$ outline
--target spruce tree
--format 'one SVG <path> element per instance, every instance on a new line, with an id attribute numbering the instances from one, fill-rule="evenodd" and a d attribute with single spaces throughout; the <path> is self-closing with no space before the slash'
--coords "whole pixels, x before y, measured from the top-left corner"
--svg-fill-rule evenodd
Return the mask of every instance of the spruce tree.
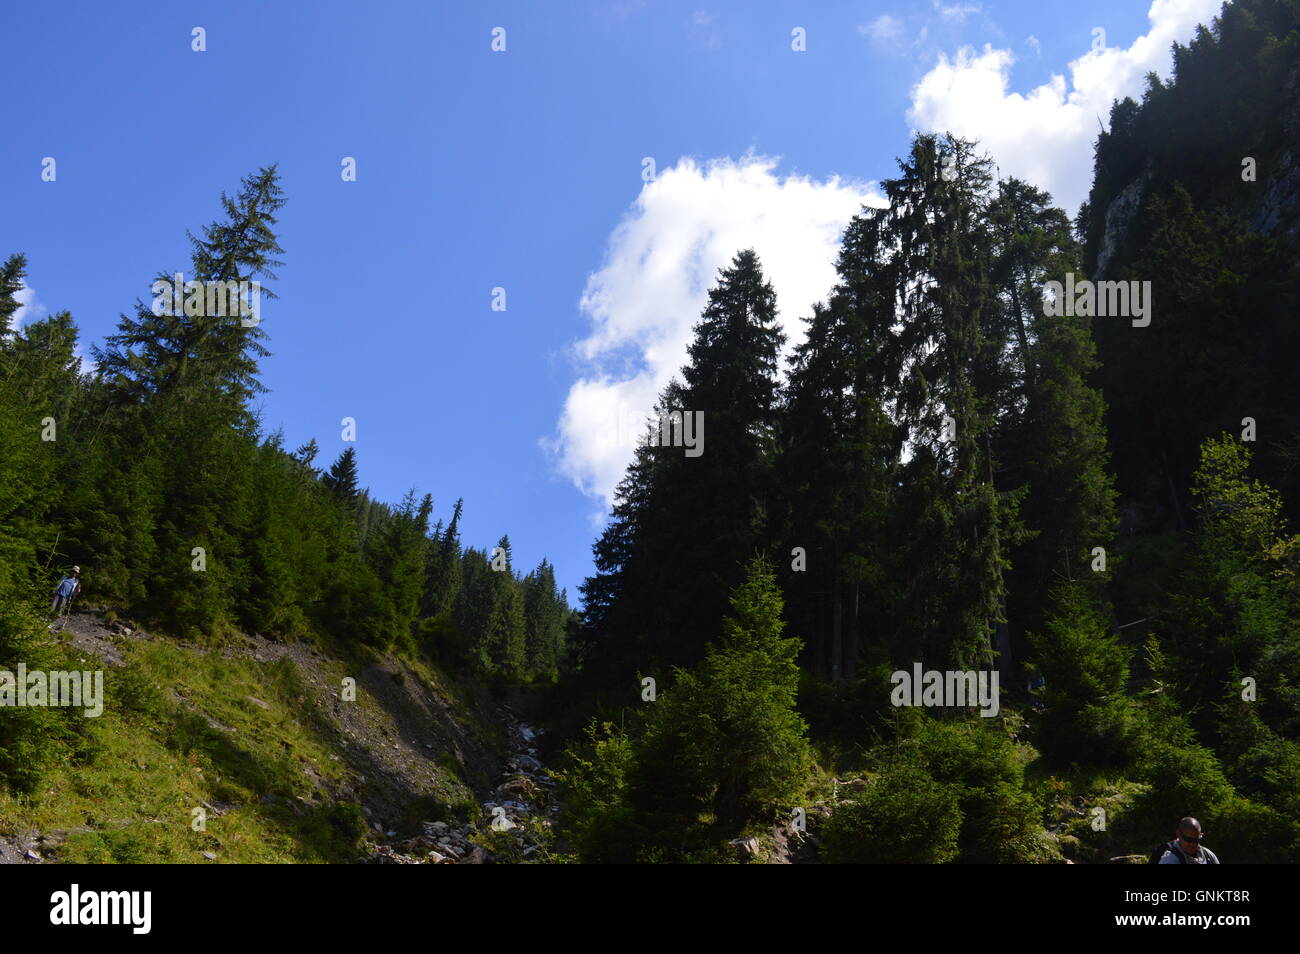
<path id="1" fill-rule="evenodd" d="M 458 528 L 463 509 L 463 499 L 458 499 L 453 510 L 452 518 L 431 549 L 427 574 L 424 616 L 439 616 L 452 610 L 460 593 L 462 578 L 462 556 Z"/>
<path id="2" fill-rule="evenodd" d="M 1110 548 L 1115 530 L 1113 481 L 1107 470 L 1108 452 L 1103 420 L 1104 405 L 1100 392 L 1088 382 L 1097 365 L 1088 319 L 1045 316 L 1042 293 L 1047 280 L 1064 281 L 1067 272 L 1079 270 L 1079 251 L 1065 213 L 1051 206 L 1049 195 L 1013 178 L 1000 183 L 986 215 L 993 239 L 990 275 L 997 298 L 983 332 L 987 343 L 983 382 L 994 409 L 995 483 L 1001 492 L 1017 494 L 1023 541 L 1012 549 L 1007 615 L 1013 626 L 1012 642 L 1023 650 L 1023 633 L 1042 628 L 1056 611 L 1049 607 L 1049 594 L 1059 586 L 1085 586 L 1093 601 L 1106 601 L 1099 585 L 1108 576 L 1091 568 L 1094 547 Z"/>
<path id="3" fill-rule="evenodd" d="M 568 608 L 562 592 L 556 591 L 554 567 L 544 558 L 537 568 L 525 578 L 522 586 L 528 672 L 532 678 L 542 681 L 553 681 L 557 678 L 559 662 L 563 654 Z"/>
<path id="4" fill-rule="evenodd" d="M 350 509 L 356 506 L 359 498 L 357 465 L 355 447 L 349 446 L 343 450 L 322 480 L 337 502 Z"/>
<path id="5" fill-rule="evenodd" d="M 722 624 L 722 642 L 709 648 L 699 666 L 678 673 L 674 684 L 655 705 L 644 737 L 639 744 L 628 797 L 669 846 L 689 842 L 704 813 L 711 815 L 718 834 L 733 835 L 749 823 L 773 820 L 801 800 L 810 763 L 805 724 L 796 710 L 799 639 L 784 637 L 783 601 L 770 564 L 755 558 L 745 569 L 745 579 L 730 596 L 731 613 Z"/>
<path id="6" fill-rule="evenodd" d="M 107 338 L 105 349 L 94 348 L 94 357 L 106 379 L 128 400 L 142 401 L 154 395 L 167 396 L 195 388 L 219 393 L 228 414 L 244 428 L 253 425 L 245 401 L 264 389 L 257 377 L 259 359 L 269 354 L 261 341 L 267 336 L 260 323 L 242 315 L 211 313 L 205 288 L 197 315 L 167 299 L 158 306 L 137 302 L 134 317 L 121 316 L 117 332 Z M 226 217 L 205 227 L 201 236 L 191 234 L 191 275 L 185 281 L 200 283 L 252 282 L 275 277 L 273 269 L 281 263 L 272 256 L 282 252 L 273 229 L 277 212 L 285 203 L 274 164 L 244 178 L 235 198 L 222 193 L 221 204 Z M 156 281 L 169 286 L 163 297 L 168 298 L 176 276 L 160 273 Z M 275 298 L 274 290 L 262 286 L 261 296 Z M 233 310 L 213 307 L 214 312 Z"/>
<path id="7" fill-rule="evenodd" d="M 870 263 L 859 260 L 854 236 L 860 219 L 848 228 L 838 264 L 840 279 L 827 305 L 815 305 L 805 341 L 794 351 L 783 413 L 779 461 L 780 550 L 792 618 L 799 621 L 809 641 L 809 662 L 815 672 L 833 681 L 854 676 L 867 623 L 883 613 L 882 589 L 893 585 L 885 576 L 884 552 L 891 544 L 878 532 L 888 506 L 900 448 L 899 432 L 891 425 L 881 406 L 880 340 L 892 323 L 891 298 Z"/>
<path id="8" fill-rule="evenodd" d="M 710 632 L 725 615 L 729 590 L 740 581 L 747 561 L 766 545 L 778 396 L 776 363 L 784 337 L 777 324 L 775 295 L 753 250 L 744 250 L 722 269 L 698 323 L 680 384 L 672 381 L 661 396 L 652 425 L 658 440 L 649 450 L 648 491 L 637 544 L 639 567 L 620 595 L 636 613 L 625 624 L 636 628 L 651 645 L 654 657 L 669 663 L 698 659 Z M 697 429 L 695 450 L 685 447 L 690 428 L 676 429 L 677 415 L 690 416 Z"/>
<path id="9" fill-rule="evenodd" d="M 25 255 L 15 252 L 6 259 L 0 269 L 0 349 L 4 348 L 8 337 L 14 329 L 11 328 L 12 318 L 20 306 L 16 294 L 23 288 L 26 275 L 27 263 Z"/>

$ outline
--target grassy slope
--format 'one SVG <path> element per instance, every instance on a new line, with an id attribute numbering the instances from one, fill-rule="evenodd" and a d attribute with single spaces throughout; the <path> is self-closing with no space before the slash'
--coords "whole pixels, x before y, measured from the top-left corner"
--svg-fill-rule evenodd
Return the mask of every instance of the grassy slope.
<path id="1" fill-rule="evenodd" d="M 105 712 L 89 722 L 87 753 L 56 768 L 32 796 L 0 795 L 0 836 L 32 844 L 47 861 L 206 863 L 205 851 L 223 862 L 335 862 L 355 860 L 367 824 L 363 804 L 385 829 L 413 825 L 422 819 L 455 818 L 477 808 L 472 783 L 487 773 L 495 741 L 482 697 L 471 687 L 456 687 L 427 663 L 392 660 L 339 662 L 298 645 L 293 652 L 264 641 L 249 641 L 253 646 L 206 648 L 158 639 L 110 639 L 103 627 L 63 642 L 74 666 L 105 669 Z M 342 702 L 338 688 L 348 673 L 358 680 L 357 702 Z M 206 809 L 206 831 L 193 831 L 193 809 Z M 103 664 L 96 649 L 125 662 L 119 667 Z"/>

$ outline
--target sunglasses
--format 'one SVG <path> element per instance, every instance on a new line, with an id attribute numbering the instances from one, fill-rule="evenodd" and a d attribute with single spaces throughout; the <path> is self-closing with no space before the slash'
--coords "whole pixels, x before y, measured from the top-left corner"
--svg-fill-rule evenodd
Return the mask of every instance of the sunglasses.
<path id="1" fill-rule="evenodd" d="M 1203 839 L 1204 835 L 1190 836 L 1186 834 L 1180 833 L 1179 838 L 1181 841 L 1189 843 L 1198 844 Z"/>

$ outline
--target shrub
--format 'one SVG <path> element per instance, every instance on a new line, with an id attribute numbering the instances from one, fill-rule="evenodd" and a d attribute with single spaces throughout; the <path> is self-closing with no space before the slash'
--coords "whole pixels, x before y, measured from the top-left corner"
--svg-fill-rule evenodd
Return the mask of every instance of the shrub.
<path id="1" fill-rule="evenodd" d="M 595 863 L 597 859 L 614 862 L 635 860 L 636 850 L 645 841 L 644 832 L 629 834 L 621 806 L 633 757 L 632 742 L 628 735 L 609 722 L 598 724 L 594 719 L 585 730 L 585 740 L 565 749 L 562 769 L 549 772 L 559 785 L 564 808 L 557 825 L 560 837 L 585 862 Z"/>
<path id="2" fill-rule="evenodd" d="M 1294 863 L 1300 859 L 1300 824 L 1269 807 L 1240 797 L 1232 797 L 1220 805 L 1208 810 L 1201 818 L 1207 844 L 1224 863 Z"/>
<path id="3" fill-rule="evenodd" d="M 1213 752 L 1191 740 L 1182 719 L 1164 715 L 1158 724 L 1161 734 L 1148 736 L 1145 753 L 1139 764 L 1139 777 L 1146 787 L 1116 821 L 1112 833 L 1117 843 L 1146 849 L 1162 840 L 1171 838 L 1181 817 L 1191 816 L 1200 819 L 1208 827 L 1208 821 L 1219 808 L 1237 796 Z"/>
<path id="4" fill-rule="evenodd" d="M 928 864 L 952 861 L 958 854 L 957 842 L 962 823 L 958 787 L 937 782 L 918 765 L 899 763 L 886 769 L 858 798 L 836 808 L 824 829 L 823 860 L 831 863 Z"/>
<path id="5" fill-rule="evenodd" d="M 1043 837 L 1040 798 L 1025 788 L 1024 764 L 1033 754 L 1033 749 L 1013 743 L 997 720 L 942 721 L 922 716 L 905 723 L 904 735 L 893 747 L 935 780 L 956 790 L 962 821 L 958 838 L 959 861 L 982 863 L 1047 861 L 1057 853 Z"/>
<path id="6" fill-rule="evenodd" d="M 81 735 L 87 728 L 82 710 L 51 706 L 9 706 L 0 707 L 0 786 L 22 793 L 31 793 L 37 790 L 46 771 L 55 763 L 70 757 L 81 745 Z M 17 599 L 0 595 L 0 670 L 12 674 L 6 681 L 16 678 L 18 664 L 23 664 L 29 672 L 35 670 L 48 671 L 63 668 L 62 654 L 51 640 L 39 616 Z"/>
<path id="7" fill-rule="evenodd" d="M 1127 766 L 1136 757 L 1139 745 L 1139 720 L 1136 704 L 1126 696 L 1131 651 L 1116 640 L 1103 616 L 1087 600 L 1080 588 L 1063 588 L 1056 595 L 1059 612 L 1048 621 L 1044 632 L 1029 636 L 1035 652 L 1033 667 L 1046 681 L 1042 697 L 1045 710 L 1036 716 L 1034 737 L 1040 749 L 1055 765 Z"/>

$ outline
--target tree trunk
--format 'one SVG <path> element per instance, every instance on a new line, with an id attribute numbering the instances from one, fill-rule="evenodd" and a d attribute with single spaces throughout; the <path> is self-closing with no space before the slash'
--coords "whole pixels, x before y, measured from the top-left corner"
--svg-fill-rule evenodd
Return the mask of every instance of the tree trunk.
<path id="1" fill-rule="evenodd" d="M 997 665 L 1000 686 L 1010 686 L 1014 677 L 1014 664 L 1008 623 L 1004 620 L 998 622 L 996 629 Z M 1002 615 L 1006 616 L 1006 604 L 1005 597 L 1002 601 Z"/>
<path id="2" fill-rule="evenodd" d="M 837 577 L 833 585 L 832 597 L 833 601 L 833 620 L 831 638 L 831 681 L 839 681 L 843 676 L 842 608 L 841 585 Z"/>
<path id="3" fill-rule="evenodd" d="M 860 582 L 854 582 L 852 592 L 850 606 L 849 622 L 844 663 L 845 678 L 853 679 L 856 675 L 860 642 L 859 627 Z"/>
<path id="4" fill-rule="evenodd" d="M 1171 498 L 1179 526 L 1180 530 L 1187 531 L 1187 526 L 1184 517 L 1178 491 L 1168 464 L 1166 452 L 1162 449 L 1162 461 L 1167 479 Z"/>

